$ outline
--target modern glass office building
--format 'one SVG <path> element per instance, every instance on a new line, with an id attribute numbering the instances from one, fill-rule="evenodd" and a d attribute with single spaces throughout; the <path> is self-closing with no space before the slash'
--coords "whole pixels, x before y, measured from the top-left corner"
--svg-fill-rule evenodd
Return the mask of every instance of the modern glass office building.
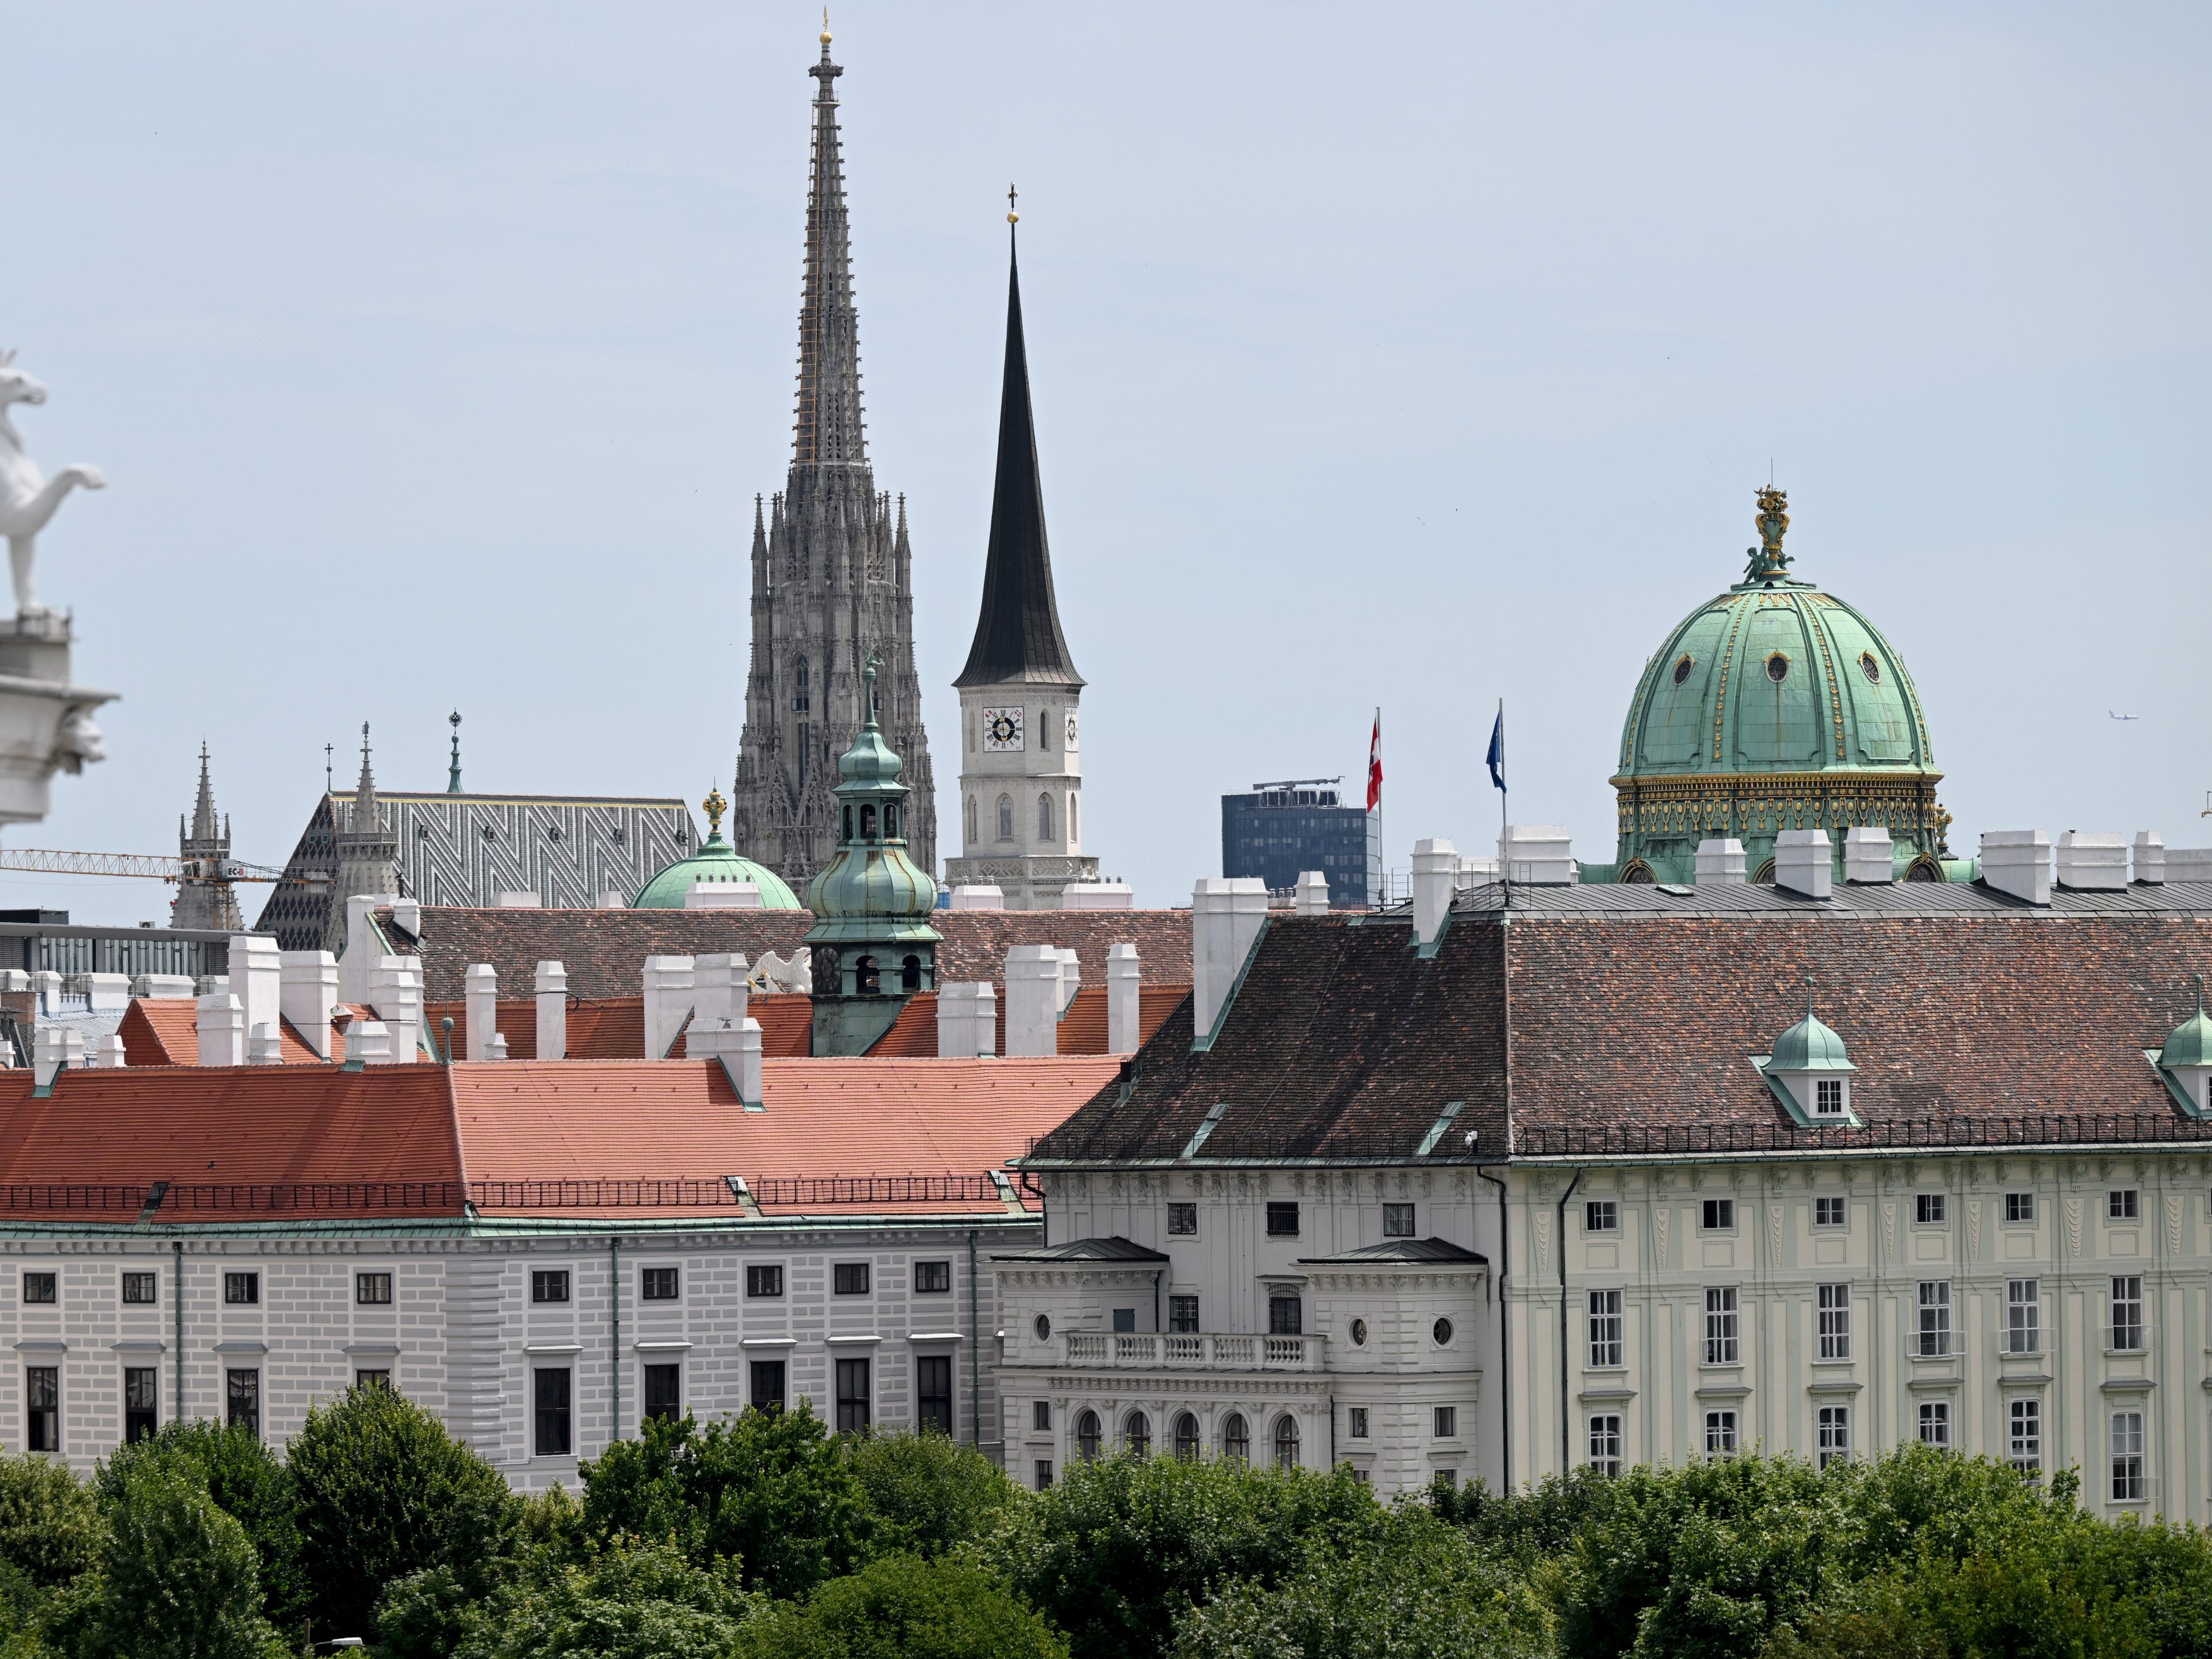
<path id="1" fill-rule="evenodd" d="M 1222 867 L 1224 877 L 1257 877 L 1273 892 L 1288 892 L 1304 870 L 1319 870 L 1328 879 L 1332 908 L 1364 908 L 1374 902 L 1382 885 L 1381 846 L 1376 818 L 1359 806 L 1344 804 L 1333 780 L 1256 785 L 1250 792 L 1222 796 Z"/>

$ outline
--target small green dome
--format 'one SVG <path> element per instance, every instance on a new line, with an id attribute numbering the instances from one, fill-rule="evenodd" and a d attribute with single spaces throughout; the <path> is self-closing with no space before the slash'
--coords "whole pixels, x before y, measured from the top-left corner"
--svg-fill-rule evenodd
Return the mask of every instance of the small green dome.
<path id="1" fill-rule="evenodd" d="M 1765 1069 L 1775 1073 L 1810 1072 L 1844 1073 L 1857 1069 L 1847 1058 L 1844 1044 L 1839 1035 L 1808 1012 L 1804 1018 L 1784 1032 L 1777 1041 Z"/>
<path id="2" fill-rule="evenodd" d="M 737 854 L 720 832 L 720 823 L 726 804 L 716 789 L 702 805 L 710 820 L 710 835 L 696 852 L 663 868 L 645 884 L 631 904 L 635 908 L 684 908 L 691 887 L 696 882 L 755 883 L 759 886 L 762 908 L 794 911 L 802 908 L 795 894 L 777 873 Z"/>
<path id="3" fill-rule="evenodd" d="M 2160 1055 L 2159 1065 L 2163 1068 L 2212 1066 L 2212 1017 L 2208 1017 L 2202 1002 L 2202 982 L 2200 978 L 2197 1008 L 2194 1015 L 2168 1036 Z"/>
<path id="4" fill-rule="evenodd" d="M 914 860 L 907 851 L 903 818 L 908 787 L 899 781 L 903 763 L 881 737 L 875 705 L 877 658 L 870 657 L 863 670 L 866 720 L 838 763 L 841 781 L 833 789 L 840 817 L 840 849 L 810 884 L 806 906 L 818 920 L 806 937 L 809 943 L 935 941 L 939 937 L 926 921 L 936 909 L 937 885 L 933 877 Z"/>

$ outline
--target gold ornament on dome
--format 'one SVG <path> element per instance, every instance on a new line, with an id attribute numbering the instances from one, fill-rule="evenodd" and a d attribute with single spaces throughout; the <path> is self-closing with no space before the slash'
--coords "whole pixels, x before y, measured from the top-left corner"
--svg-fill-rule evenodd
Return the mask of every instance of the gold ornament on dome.
<path id="1" fill-rule="evenodd" d="M 710 787 L 710 793 L 702 803 L 702 809 L 709 818 L 710 835 L 719 835 L 721 820 L 727 809 L 727 803 L 716 787 Z"/>

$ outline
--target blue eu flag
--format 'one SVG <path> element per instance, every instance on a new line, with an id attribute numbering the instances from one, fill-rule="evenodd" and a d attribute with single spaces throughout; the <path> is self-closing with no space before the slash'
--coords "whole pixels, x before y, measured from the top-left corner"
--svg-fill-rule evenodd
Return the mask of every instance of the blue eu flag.
<path id="1" fill-rule="evenodd" d="M 1494 785 L 1503 792 L 1508 788 L 1502 772 L 1504 761 L 1504 744 L 1502 706 L 1498 714 L 1492 735 L 1486 757 L 1486 763 Z"/>

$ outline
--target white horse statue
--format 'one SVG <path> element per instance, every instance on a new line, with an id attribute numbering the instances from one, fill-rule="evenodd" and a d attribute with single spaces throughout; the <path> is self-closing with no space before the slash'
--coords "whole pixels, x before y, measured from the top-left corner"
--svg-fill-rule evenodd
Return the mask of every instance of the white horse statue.
<path id="1" fill-rule="evenodd" d="M 26 453 L 23 440 L 8 416 L 7 406 L 17 403 L 34 405 L 46 402 L 47 387 L 14 365 L 15 352 L 11 349 L 0 353 L 0 532 L 8 538 L 14 594 L 19 616 L 27 617 L 48 614 L 37 602 L 33 582 L 36 538 L 71 489 L 103 489 L 106 481 L 99 469 L 84 464 L 64 466 L 51 481 L 46 479 Z"/>

